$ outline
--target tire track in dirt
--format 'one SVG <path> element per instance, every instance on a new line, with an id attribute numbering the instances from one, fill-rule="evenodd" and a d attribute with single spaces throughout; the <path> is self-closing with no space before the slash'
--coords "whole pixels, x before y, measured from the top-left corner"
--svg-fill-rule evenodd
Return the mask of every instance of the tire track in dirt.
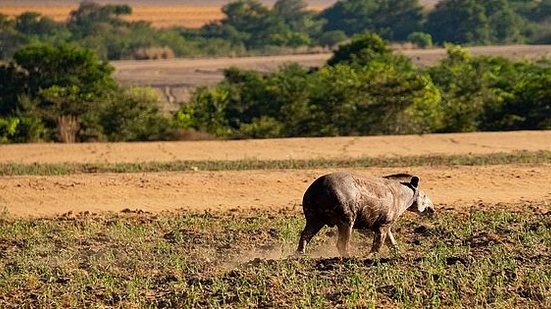
<path id="1" fill-rule="evenodd" d="M 0 209 L 5 209 L 10 215 L 26 217 L 50 216 L 70 212 L 89 211 L 93 212 L 118 211 L 128 208 L 155 212 L 182 209 L 197 211 L 207 210 L 258 209 L 280 209 L 295 206 L 298 212 L 304 190 L 317 177 L 333 170 L 312 170 L 238 171 L 208 172 L 182 172 L 134 174 L 88 174 L 64 176 L 32 176 L 0 177 L 1 198 Z M 481 201 L 485 203 L 506 203 L 526 201 L 538 201 L 551 202 L 551 164 L 537 165 L 513 165 L 465 167 L 420 167 L 400 169 L 379 168 L 358 169 L 353 172 L 366 175 L 382 175 L 398 172 L 408 172 L 421 176 L 421 186 L 439 207 L 462 208 L 469 207 Z"/>

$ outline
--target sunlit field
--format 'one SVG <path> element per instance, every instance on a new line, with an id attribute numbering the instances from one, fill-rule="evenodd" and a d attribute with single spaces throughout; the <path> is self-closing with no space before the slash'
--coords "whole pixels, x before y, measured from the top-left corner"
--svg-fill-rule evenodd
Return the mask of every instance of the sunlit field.
<path id="1" fill-rule="evenodd" d="M 209 6 L 167 5 L 146 5 L 142 6 L 132 5 L 133 14 L 129 16 L 125 16 L 124 19 L 132 21 L 145 20 L 143 21 L 151 22 L 152 26 L 160 28 L 175 26 L 182 26 L 192 28 L 198 28 L 207 23 L 224 18 L 220 6 Z M 38 12 L 59 22 L 67 20 L 69 13 L 73 10 L 77 9 L 78 5 L 20 5 L 10 6 L 4 5 L 0 7 L 0 12 L 11 17 L 18 16 L 24 12 L 31 11 Z M 316 11 L 322 10 L 323 6 L 314 6 L 309 9 Z"/>

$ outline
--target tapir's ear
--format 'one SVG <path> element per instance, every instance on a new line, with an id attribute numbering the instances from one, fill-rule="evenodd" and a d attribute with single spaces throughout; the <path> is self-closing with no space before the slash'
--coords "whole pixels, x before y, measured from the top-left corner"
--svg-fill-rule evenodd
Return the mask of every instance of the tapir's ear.
<path id="1" fill-rule="evenodd" d="M 420 180 L 420 178 L 416 176 L 413 176 L 410 183 L 413 187 L 417 188 Z"/>

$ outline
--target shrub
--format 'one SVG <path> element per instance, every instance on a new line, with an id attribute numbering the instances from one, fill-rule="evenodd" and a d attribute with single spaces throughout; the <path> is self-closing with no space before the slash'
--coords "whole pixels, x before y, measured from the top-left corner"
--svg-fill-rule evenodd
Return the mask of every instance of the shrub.
<path id="1" fill-rule="evenodd" d="M 17 131 L 17 127 L 20 123 L 20 119 L 16 118 L 11 118 L 3 119 L 5 118 L 0 118 L 0 143 L 6 143 L 14 136 Z"/>
<path id="2" fill-rule="evenodd" d="M 421 32 L 413 32 L 408 36 L 408 40 L 420 48 L 428 48 L 432 47 L 432 37 L 430 34 Z"/>
<path id="3" fill-rule="evenodd" d="M 107 102 L 103 103 L 96 116 L 91 118 L 97 120 L 102 133 L 108 141 L 133 141 L 156 140 L 164 140 L 171 139 L 171 134 L 172 130 L 170 118 L 160 113 L 159 108 L 159 99 L 154 90 L 148 88 L 134 87 L 124 89 L 119 93 L 110 98 Z"/>

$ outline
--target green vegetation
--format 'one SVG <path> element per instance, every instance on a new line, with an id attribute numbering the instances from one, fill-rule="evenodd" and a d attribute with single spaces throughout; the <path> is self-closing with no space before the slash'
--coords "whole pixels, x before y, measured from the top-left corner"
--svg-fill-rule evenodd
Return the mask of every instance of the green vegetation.
<path id="1" fill-rule="evenodd" d="M 206 171 L 239 170 L 304 169 L 333 168 L 397 167 L 426 166 L 453 166 L 464 165 L 471 166 L 509 164 L 532 164 L 551 163 L 551 152 L 547 151 L 532 152 L 499 153 L 476 155 L 431 155 L 396 157 L 368 157 L 352 159 L 275 160 L 261 160 L 249 159 L 230 161 L 181 161 L 159 162 L 123 163 L 88 163 L 32 164 L 4 163 L 0 164 L 0 176 L 31 175 L 64 175 L 86 173 L 132 173 L 178 171 L 192 171 L 201 170 Z"/>
<path id="2" fill-rule="evenodd" d="M 448 45 L 448 57 L 432 68 L 417 68 L 406 56 L 394 54 L 385 41 L 375 34 L 364 34 L 339 47 L 324 67 L 307 70 L 296 64 L 289 64 L 270 74 L 232 68 L 225 70 L 225 79 L 215 86 L 197 88 L 188 102 L 183 102 L 175 113 L 162 113 L 157 95 L 151 89 L 121 87 L 111 76 L 113 69 L 108 63 L 101 61 L 89 50 L 71 45 L 33 45 L 17 51 L 12 62 L 0 66 L 0 142 L 60 141 L 65 142 L 158 140 L 174 139 L 182 132 L 207 134 L 223 138 L 260 138 L 306 136 L 342 136 L 392 134 L 418 134 L 436 132 L 452 132 L 551 129 L 550 86 L 551 66 L 549 61 L 512 61 L 499 57 L 474 57 L 459 46 Z"/>
<path id="3" fill-rule="evenodd" d="M 132 14 L 132 8 L 127 5 L 101 5 L 87 1 L 81 3 L 78 9 L 72 11 L 67 22 L 58 23 L 35 12 L 26 12 L 12 19 L 0 14 L 0 59 L 9 59 L 19 49 L 30 44 L 58 44 L 71 43 L 92 49 L 101 59 L 151 59 L 194 56 L 207 56 L 281 53 L 311 47 L 333 47 L 353 36 L 367 32 L 376 33 L 384 39 L 394 42 L 412 42 L 426 47 L 430 46 L 427 34 L 437 44 L 451 43 L 462 44 L 551 43 L 551 33 L 548 26 L 551 21 L 551 2 L 547 0 L 490 0 L 486 1 L 464 0 L 442 0 L 428 13 L 417 0 L 341 0 L 319 13 L 309 11 L 305 0 L 277 0 L 272 7 L 265 6 L 260 0 L 235 0 L 222 7 L 223 19 L 205 25 L 199 29 L 189 29 L 182 27 L 174 27 L 167 29 L 156 29 L 144 21 L 130 22 L 123 20 L 123 16 Z M 418 33 L 426 33 L 423 37 Z"/>
<path id="4" fill-rule="evenodd" d="M 308 250 L 314 257 L 291 257 L 304 221 L 298 209 L 269 212 L 265 211 L 218 213 L 165 213 L 156 215 L 127 210 L 120 214 L 67 214 L 53 219 L 10 219 L 4 215 L 0 219 L 0 307 L 42 306 L 49 307 L 114 306 L 119 307 L 206 307 L 230 306 L 283 307 L 290 306 L 323 307 L 345 306 L 456 307 L 551 307 L 551 272 L 550 268 L 551 226 L 549 207 L 541 204 L 527 203 L 522 205 L 501 205 L 497 211 L 487 204 L 464 215 L 442 208 L 434 217 L 419 217 L 407 214 L 394 230 L 402 252 L 397 254 L 383 250 L 382 255 L 370 258 L 363 257 L 370 247 L 370 237 L 355 232 L 353 242 L 353 258 L 335 258 L 335 233 L 327 227 L 314 238 Z M 505 208 L 523 209 L 516 213 Z"/>
<path id="5" fill-rule="evenodd" d="M 492 0 L 486 1 L 464 0 L 449 0 L 439 2 L 432 11 L 428 15 L 426 27 L 425 31 L 431 34 L 435 42 L 440 43 L 449 42 L 459 44 L 478 44 L 480 45 L 489 44 L 519 43 L 529 40 L 527 32 L 529 26 L 527 21 L 523 19 L 512 9 L 509 0 Z M 523 1 L 526 2 L 536 2 L 534 1 Z"/>
<path id="6" fill-rule="evenodd" d="M 84 141 L 158 140 L 168 137 L 172 120 L 159 111 L 159 99 L 152 90 L 143 88 L 126 88 L 118 85 L 112 77 L 113 67 L 107 63 L 99 60 L 93 52 L 74 45 L 62 45 L 55 47 L 51 45 L 33 45 L 16 51 L 13 62 L 0 66 L 0 142 L 29 142 L 42 140 L 67 142 Z"/>
<path id="7" fill-rule="evenodd" d="M 420 32 L 414 32 L 409 35 L 408 36 L 408 41 L 412 42 L 414 44 L 419 48 L 428 48 L 432 47 L 433 43 L 431 34 Z"/>
<path id="8" fill-rule="evenodd" d="M 448 57 L 436 66 L 428 68 L 416 68 L 407 57 L 395 54 L 381 38 L 372 33 L 352 38 L 352 42 L 340 46 L 326 65 L 316 70 L 307 70 L 295 65 L 286 65 L 273 74 L 227 69 L 224 81 L 213 87 L 199 88 L 189 102 L 183 105 L 176 116 L 180 127 L 207 132 L 220 137 L 255 138 L 305 136 L 327 136 L 424 133 L 431 132 L 462 132 L 492 130 L 551 129 L 551 95 L 549 91 L 550 61 L 512 61 L 499 57 L 472 56 L 459 46 L 448 45 Z"/>
<path id="9" fill-rule="evenodd" d="M 406 41 L 409 34 L 413 32 L 422 31 L 423 15 L 423 9 L 418 0 L 377 0 L 373 1 L 355 0 L 336 1 L 336 3 L 322 12 L 319 17 L 326 20 L 323 30 L 328 31 L 340 30 L 351 36 L 361 33 L 368 32 L 373 32 L 391 41 Z"/>

